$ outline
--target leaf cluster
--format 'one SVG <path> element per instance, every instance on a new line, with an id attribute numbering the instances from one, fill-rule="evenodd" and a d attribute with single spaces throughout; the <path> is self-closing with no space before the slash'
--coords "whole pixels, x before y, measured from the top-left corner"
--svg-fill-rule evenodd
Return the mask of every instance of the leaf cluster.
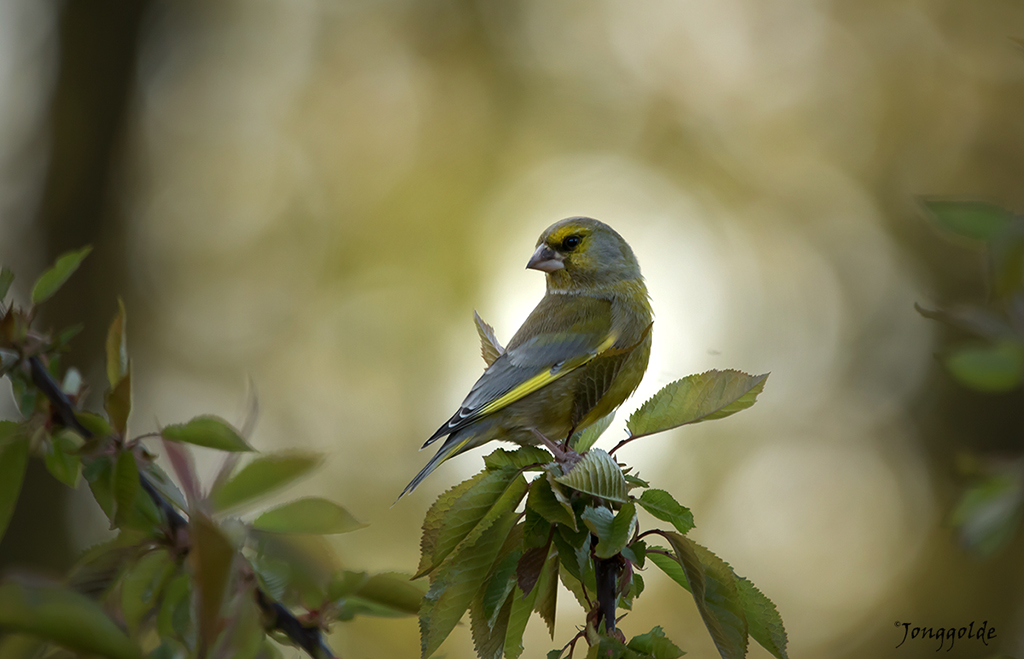
<path id="1" fill-rule="evenodd" d="M 945 309 L 928 310 L 916 305 L 919 314 L 954 328 L 962 336 L 940 352 L 938 357 L 952 377 L 966 388 L 985 394 L 998 394 L 1020 390 L 1024 382 L 1024 218 L 988 201 L 958 199 L 927 199 L 922 202 L 930 219 L 952 237 L 984 252 L 990 296 L 985 304 L 964 304 Z M 1008 544 L 1024 518 L 1024 456 L 1013 459 L 969 460 L 972 480 L 951 513 L 950 521 L 959 531 L 966 546 L 983 555 L 991 555 Z"/>
<path id="2" fill-rule="evenodd" d="M 548 653 L 549 659 L 571 656 L 581 639 L 590 647 L 587 656 L 632 659 L 674 659 L 684 654 L 658 627 L 627 640 L 617 624 L 617 610 L 629 610 L 644 590 L 643 572 L 649 561 L 689 591 L 723 658 L 744 657 L 750 636 L 777 657 L 786 658 L 786 636 L 781 619 L 771 602 L 717 556 L 685 536 L 694 526 L 692 513 L 665 490 L 654 488 L 615 459 L 614 452 L 633 440 L 684 425 L 725 417 L 753 405 L 768 376 L 751 376 L 735 371 L 711 371 L 671 383 L 644 404 L 626 423 L 630 434 L 609 453 L 592 445 L 612 421 L 610 417 L 571 438 L 571 459 L 559 460 L 543 449 L 526 446 L 514 451 L 500 449 L 485 457 L 485 469 L 442 494 L 429 509 L 424 520 L 417 577 L 429 577 L 429 588 L 420 610 L 422 658 L 432 656 L 468 610 L 476 654 L 483 659 L 516 659 L 524 654 L 522 639 L 529 618 L 536 612 L 553 636 L 559 582 L 566 588 L 585 612 L 585 625 L 566 645 Z M 489 326 L 477 317 L 485 357 L 502 352 Z M 640 510 L 670 527 L 641 531 Z M 667 548 L 649 544 L 652 537 L 660 538 Z"/>
<path id="3" fill-rule="evenodd" d="M 29 309 L 4 304 L 15 276 L 6 267 L 0 270 L 0 375 L 10 378 L 22 421 L 0 420 L 0 538 L 4 534 L 16 504 L 30 455 L 41 457 L 51 475 L 71 488 L 84 480 L 117 535 L 85 552 L 63 582 L 13 577 L 0 582 L 0 629 L 11 633 L 0 644 L 0 656 L 13 644 L 41 648 L 54 644 L 77 653 L 121 658 L 229 656 L 245 658 L 282 656 L 277 643 L 298 646 L 314 657 L 332 656 L 320 633 L 332 622 L 364 615 L 391 617 L 416 614 L 425 589 L 396 573 L 373 574 L 343 569 L 319 536 L 351 532 L 363 526 L 344 507 L 320 497 L 303 498 L 253 513 L 266 497 L 309 473 L 323 461 L 318 455 L 295 452 L 256 455 L 242 464 L 242 456 L 254 452 L 242 432 L 218 416 L 206 415 L 160 428 L 157 432 L 133 435 L 129 427 L 133 391 L 123 303 L 110 326 L 106 341 L 106 386 L 102 414 L 79 409 L 88 389 L 78 370 L 61 368 L 61 357 L 77 327 L 52 335 L 32 328 L 38 305 L 50 298 L 74 272 L 90 249 L 67 253 L 33 285 Z M 189 444 L 225 452 L 224 464 L 209 489 L 199 482 Z M 159 439 L 180 488 L 159 465 L 144 441 Z"/>

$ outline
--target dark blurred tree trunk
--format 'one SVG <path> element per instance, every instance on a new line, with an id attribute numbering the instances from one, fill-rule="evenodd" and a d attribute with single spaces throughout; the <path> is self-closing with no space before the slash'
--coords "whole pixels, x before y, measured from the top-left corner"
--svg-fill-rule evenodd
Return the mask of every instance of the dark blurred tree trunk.
<path id="1" fill-rule="evenodd" d="M 47 261 L 72 248 L 93 244 L 94 250 L 78 273 L 44 309 L 41 327 L 61 328 L 80 322 L 85 326 L 65 364 L 78 366 L 87 376 L 102 355 L 104 332 L 115 310 L 117 296 L 128 293 L 125 262 L 125 223 L 119 186 L 129 106 L 132 100 L 142 21 L 152 3 L 142 0 L 78 0 L 62 3 L 58 26 L 59 72 L 50 107 L 49 163 L 39 214 Z M 74 558 L 65 516 L 72 493 L 48 475 L 40 461 L 32 461 L 15 514 L 0 549 L 0 568 L 13 563 L 63 571 Z M 93 379 L 93 404 L 106 383 Z"/>

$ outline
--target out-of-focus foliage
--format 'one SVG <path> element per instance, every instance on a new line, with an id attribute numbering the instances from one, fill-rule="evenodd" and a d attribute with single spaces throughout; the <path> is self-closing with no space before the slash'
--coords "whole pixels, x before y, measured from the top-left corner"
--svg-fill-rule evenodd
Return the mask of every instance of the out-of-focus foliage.
<path id="1" fill-rule="evenodd" d="M 86 551 L 62 584 L 11 574 L 0 582 L 0 631 L 25 635 L 36 645 L 54 644 L 78 653 L 124 659 L 143 657 L 224 656 L 248 658 L 281 656 L 271 639 L 299 647 L 316 658 L 333 656 L 320 634 L 333 622 L 361 615 L 392 617 L 416 613 L 422 591 L 404 575 L 343 571 L 332 561 L 306 553 L 294 538 L 346 533 L 363 527 L 344 507 L 315 496 L 280 505 L 252 518 L 235 516 L 261 497 L 305 474 L 320 461 L 316 456 L 289 454 L 259 456 L 240 469 L 231 453 L 252 451 L 241 432 L 219 417 L 204 414 L 185 423 L 166 425 L 157 433 L 132 436 L 128 430 L 133 391 L 123 304 L 110 327 L 106 341 L 108 388 L 104 396 L 106 417 L 77 409 L 86 383 L 73 368 L 60 377 L 60 362 L 69 335 L 36 332 L 31 325 L 40 303 L 50 298 L 76 269 L 90 248 L 63 255 L 34 285 L 28 310 L 5 302 L 14 275 L 5 267 L 0 272 L 0 349 L 5 356 L 1 373 L 13 382 L 24 421 L 0 420 L 0 539 L 17 503 L 30 453 L 42 457 L 53 478 L 73 488 L 84 478 L 117 536 Z M 188 444 L 229 452 L 212 487 L 203 489 Z M 158 434 L 182 491 L 169 479 L 142 441 Z M 288 611 L 293 607 L 307 610 L 299 618 Z"/>
<path id="2" fill-rule="evenodd" d="M 476 653 L 482 659 L 517 659 L 524 654 L 523 636 L 528 618 L 536 611 L 554 635 L 558 582 L 574 595 L 584 611 L 585 625 L 561 648 L 547 653 L 549 659 L 573 656 L 577 642 L 583 638 L 590 648 L 587 656 L 621 659 L 675 659 L 684 653 L 657 627 L 628 641 L 616 624 L 618 608 L 632 609 L 646 584 L 638 572 L 649 559 L 691 594 L 722 659 L 745 658 L 749 634 L 778 659 L 786 659 L 787 636 L 781 619 L 772 602 L 709 550 L 683 535 L 694 527 L 693 515 L 666 491 L 652 488 L 588 439 L 581 455 L 573 452 L 557 458 L 539 448 L 525 447 L 511 453 L 500 449 L 485 458 L 486 469 L 442 494 L 428 511 L 424 520 L 418 576 L 429 576 L 430 585 L 420 611 L 421 657 L 431 658 L 468 610 Z M 768 376 L 751 376 L 735 371 L 711 371 L 679 380 L 661 389 L 628 419 L 629 434 L 612 452 L 639 438 L 703 420 L 724 418 L 753 405 Z M 485 362 L 499 346 L 490 327 L 476 316 Z M 640 530 L 638 507 L 677 530 Z M 669 548 L 647 545 L 654 534 L 668 543 Z M 530 481 L 523 477 L 528 472 L 538 473 Z M 642 488 L 639 497 L 628 493 Z M 608 427 L 601 423 L 596 434 Z"/>
<path id="3" fill-rule="evenodd" d="M 441 489 L 476 472 L 473 458 L 447 464 L 420 497 L 387 508 L 423 458 L 415 451 L 480 373 L 469 318 L 476 307 L 503 337 L 519 326 L 544 286 L 522 263 L 539 230 L 561 217 L 582 213 L 607 221 L 627 236 L 644 268 L 658 324 L 647 381 L 618 415 L 619 428 L 638 404 L 676 376 L 739 364 L 772 377 L 756 413 L 675 430 L 626 446 L 616 455 L 690 507 L 702 524 L 686 535 L 726 557 L 785 612 L 791 656 L 826 659 L 893 655 L 895 620 L 996 624 L 1001 655 L 1024 656 L 1022 533 L 988 561 L 978 561 L 943 523 L 963 485 L 953 465 L 959 453 L 1014 453 L 1024 415 L 1016 393 L 980 394 L 949 377 L 935 350 L 963 338 L 939 323 L 922 322 L 911 304 L 947 309 L 985 295 L 978 254 L 945 240 L 922 220 L 916 195 L 929 191 L 995 200 L 1017 213 L 1024 207 L 1024 124 L 1021 120 L 1024 4 L 1016 0 L 861 0 L 588 1 L 280 2 L 162 0 L 78 2 L 0 2 L 0 257 L 23 277 L 40 273 L 62 253 L 88 243 L 96 249 L 38 319 L 56 328 L 87 320 L 63 365 L 78 367 L 94 389 L 83 405 L 102 410 L 103 336 L 121 295 L 131 312 L 135 432 L 214 411 L 244 427 L 246 375 L 260 390 L 260 422 L 246 438 L 261 450 L 323 453 L 331 458 L 293 491 L 353 504 L 370 528 L 329 539 L 345 564 L 377 571 L 416 563 L 419 521 Z M 0 552 L 0 563 L 65 569 L 75 550 L 106 539 L 107 521 L 83 481 L 76 492 L 45 476 L 28 480 Z M 718 656 L 695 606 L 662 617 L 678 600 L 675 585 L 657 578 L 626 621 L 642 632 L 658 624 L 694 657 Z M 336 628 L 331 645 L 350 656 L 415 656 L 420 645 L 417 623 L 360 617 Z M 455 659 L 474 655 L 469 624 L 456 628 L 442 650 Z M 220 454 L 196 448 L 197 469 L 212 484 Z M 14 398 L 2 382 L 1 418 L 14 418 Z M 529 647 L 544 647 L 547 629 L 527 628 Z M 555 637 L 574 635 L 571 615 L 560 615 Z M 118 29 L 132 13 L 143 19 L 131 34 Z M 935 654 L 907 643 L 899 656 Z M 14 290 L 27 305 L 30 286 Z"/>
<path id="4" fill-rule="evenodd" d="M 943 351 L 942 360 L 950 374 L 963 386 L 985 394 L 1012 392 L 1020 395 L 1024 376 L 1024 218 L 991 203 L 971 200 L 929 200 L 924 202 L 931 218 L 954 235 L 969 240 L 985 250 L 990 286 L 987 304 L 964 305 L 946 310 L 933 311 L 917 308 L 924 316 L 947 323 L 971 337 L 954 343 Z M 962 459 L 973 481 L 952 511 L 949 521 L 959 530 L 965 546 L 987 557 L 1005 547 L 1017 532 L 1024 514 L 1024 454 L 1012 458 Z"/>

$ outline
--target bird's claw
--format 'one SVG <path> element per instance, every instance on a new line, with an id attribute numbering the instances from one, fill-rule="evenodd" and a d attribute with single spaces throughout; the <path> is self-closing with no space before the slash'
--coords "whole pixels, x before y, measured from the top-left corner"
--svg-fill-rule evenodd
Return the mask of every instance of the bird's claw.
<path id="1" fill-rule="evenodd" d="M 531 429 L 534 434 L 538 439 L 553 455 L 557 463 L 562 467 L 563 473 L 568 473 L 581 458 L 580 454 L 568 446 L 568 443 L 561 445 L 551 440 L 536 429 Z"/>

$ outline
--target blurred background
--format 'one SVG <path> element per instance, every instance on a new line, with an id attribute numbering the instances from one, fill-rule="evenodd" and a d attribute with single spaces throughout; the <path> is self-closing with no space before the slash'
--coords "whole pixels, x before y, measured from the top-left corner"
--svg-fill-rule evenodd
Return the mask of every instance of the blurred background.
<path id="1" fill-rule="evenodd" d="M 1015 1 L 819 0 L 668 2 L 218 0 L 0 1 L 0 260 L 19 274 L 14 293 L 25 301 L 30 283 L 58 254 L 87 243 L 96 246 L 80 272 L 44 310 L 47 327 L 86 322 L 69 361 L 101 384 L 103 337 L 120 295 L 126 301 L 137 434 L 208 411 L 242 424 L 251 377 L 261 410 L 252 442 L 262 451 L 294 447 L 325 452 L 327 465 L 289 494 L 314 492 L 342 502 L 370 528 L 332 540 L 343 565 L 353 569 L 414 571 L 422 515 L 438 493 L 481 468 L 480 450 L 445 465 L 393 509 L 392 501 L 430 455 L 416 450 L 456 406 L 483 368 L 471 316 L 475 308 L 506 342 L 543 292 L 543 276 L 523 268 L 542 229 L 561 217 L 584 213 L 610 223 L 631 243 L 647 278 L 656 314 L 654 353 L 644 383 L 598 446 L 622 439 L 625 415 L 668 381 L 713 367 L 772 374 L 756 407 L 735 417 L 634 442 L 618 456 L 692 509 L 698 527 L 691 533 L 774 599 L 787 625 L 792 658 L 934 657 L 935 642 L 901 642 L 904 622 L 925 626 L 995 625 L 993 646 L 959 640 L 947 657 L 1024 654 L 1024 543 L 1019 536 L 989 559 L 969 554 L 945 520 L 964 485 L 956 456 L 1019 450 L 1024 424 L 1020 392 L 985 397 L 955 385 L 934 358 L 947 333 L 913 309 L 985 298 L 982 254 L 941 234 L 924 218 L 917 195 L 967 195 L 1024 210 L 1024 48 L 1024 5 Z M 36 464 L 0 551 L 0 566 L 21 565 L 60 574 L 83 547 L 106 537 L 106 522 L 86 489 L 69 494 Z M 690 598 L 660 573 L 646 573 L 647 590 L 622 625 L 629 636 L 659 624 L 693 658 L 718 656 Z M 343 657 L 415 657 L 420 652 L 416 620 L 361 620 L 337 626 L 330 642 Z M 535 619 L 526 633 L 526 656 L 536 656 L 569 640 L 583 616 L 563 590 L 554 643 Z M 473 657 L 467 625 L 441 648 L 447 658 Z M 4 380 L 0 413 L 16 414 Z M 202 454 L 204 473 L 215 472 L 214 454 Z"/>

